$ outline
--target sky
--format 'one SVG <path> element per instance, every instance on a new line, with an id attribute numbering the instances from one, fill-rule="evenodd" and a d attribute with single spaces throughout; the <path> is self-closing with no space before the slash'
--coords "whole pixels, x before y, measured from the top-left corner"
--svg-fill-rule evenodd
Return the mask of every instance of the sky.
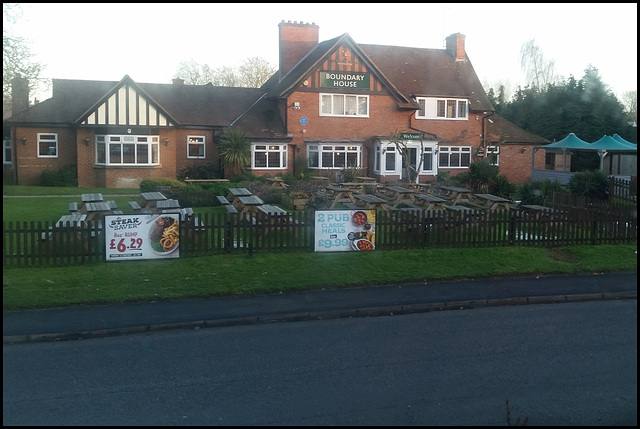
<path id="1" fill-rule="evenodd" d="M 356 43 L 443 49 L 445 37 L 456 32 L 465 35 L 466 52 L 481 82 L 496 87 L 503 82 L 514 91 L 525 83 L 519 55 L 523 43 L 533 39 L 548 61 L 554 61 L 557 75 L 581 79 L 589 64 L 597 68 L 602 80 L 619 99 L 624 92 L 637 89 L 637 3 L 428 3 L 167 3 L 22 3 L 22 17 L 14 24 L 3 23 L 15 35 L 24 37 L 34 55 L 33 60 L 45 66 L 41 76 L 46 78 L 120 81 L 126 74 L 138 83 L 171 83 L 181 61 L 194 61 L 214 68 L 239 66 L 244 59 L 262 57 L 278 68 L 278 24 L 282 21 L 313 23 L 319 26 L 319 42 L 348 33 Z M 52 96 L 49 90 L 36 95 L 41 101 Z"/>

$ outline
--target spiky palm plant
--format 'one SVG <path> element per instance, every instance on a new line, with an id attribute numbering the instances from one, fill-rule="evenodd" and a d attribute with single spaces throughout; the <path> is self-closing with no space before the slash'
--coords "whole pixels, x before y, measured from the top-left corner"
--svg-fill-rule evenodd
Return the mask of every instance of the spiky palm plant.
<path id="1" fill-rule="evenodd" d="M 468 185 L 477 193 L 488 193 L 490 188 L 497 178 L 499 169 L 498 166 L 490 164 L 488 160 L 482 160 L 480 161 L 472 162 L 469 167 Z"/>
<path id="2" fill-rule="evenodd" d="M 250 165 L 251 159 L 251 149 L 249 140 L 241 129 L 237 128 L 232 128 L 224 130 L 220 144 L 220 154 L 226 177 L 234 177 L 242 174 L 245 170 L 247 165 Z"/>

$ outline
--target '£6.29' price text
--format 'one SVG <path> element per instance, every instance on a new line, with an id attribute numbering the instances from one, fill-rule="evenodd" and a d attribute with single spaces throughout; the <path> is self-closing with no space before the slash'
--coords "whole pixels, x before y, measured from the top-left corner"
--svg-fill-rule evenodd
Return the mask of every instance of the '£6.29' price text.
<path id="1" fill-rule="evenodd" d="M 127 250 L 134 249 L 141 249 L 143 241 L 143 238 L 130 238 L 128 239 L 122 238 L 116 243 L 116 239 L 111 239 L 110 244 L 110 249 L 115 250 L 119 252 L 123 252 Z M 126 243 L 127 239 L 130 242 L 128 244 Z"/>

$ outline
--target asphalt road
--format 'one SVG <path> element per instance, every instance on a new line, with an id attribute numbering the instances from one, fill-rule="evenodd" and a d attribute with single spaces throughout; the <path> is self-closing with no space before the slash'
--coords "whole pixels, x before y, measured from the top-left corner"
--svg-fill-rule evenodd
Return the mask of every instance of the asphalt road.
<path id="1" fill-rule="evenodd" d="M 345 289 L 331 289 L 276 295 L 195 300 L 62 308 L 42 310 L 3 312 L 3 343 L 38 341 L 51 341 L 123 335 L 156 331 L 303 320 L 404 314 L 455 309 L 616 299 L 637 299 L 637 272 L 627 273 L 604 273 L 588 275 L 551 276 L 499 279 L 488 279 L 418 284 L 403 284 Z"/>
<path id="2" fill-rule="evenodd" d="M 185 329 L 77 340 L 3 344 L 3 425 L 8 426 L 313 426 L 522 426 L 637 426 L 637 301 L 632 299 L 603 300 L 436 311 L 380 317 L 358 317 L 222 326 L 212 329 Z"/>

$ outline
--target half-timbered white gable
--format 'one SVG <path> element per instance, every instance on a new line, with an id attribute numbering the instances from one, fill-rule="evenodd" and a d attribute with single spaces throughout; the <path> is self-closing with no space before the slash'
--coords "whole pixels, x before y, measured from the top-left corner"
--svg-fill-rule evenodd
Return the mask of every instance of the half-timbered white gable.
<path id="1" fill-rule="evenodd" d="M 128 83 L 125 83 L 93 110 L 81 124 L 86 125 L 112 125 L 169 127 L 174 125 L 167 117 L 155 107 L 155 103 L 151 101 L 134 86 Z"/>

